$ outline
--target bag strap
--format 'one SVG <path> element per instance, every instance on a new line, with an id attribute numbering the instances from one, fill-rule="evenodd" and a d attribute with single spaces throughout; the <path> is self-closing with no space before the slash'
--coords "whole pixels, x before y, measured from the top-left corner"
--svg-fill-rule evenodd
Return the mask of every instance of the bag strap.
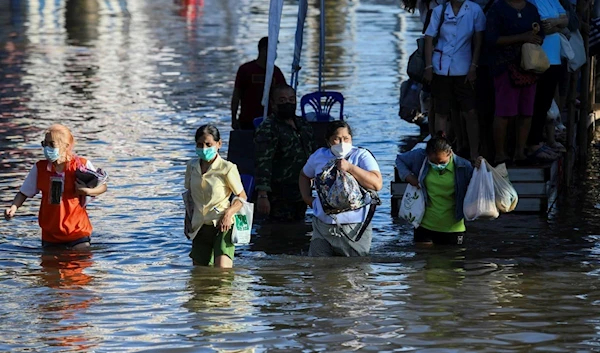
<path id="1" fill-rule="evenodd" d="M 428 157 L 426 155 L 425 158 L 423 162 L 422 166 L 419 172 L 419 175 L 417 176 L 420 180 L 422 174 L 423 174 L 425 167 L 428 161 Z"/>
<path id="2" fill-rule="evenodd" d="M 360 229 L 355 239 L 352 239 L 340 226 L 339 230 L 345 237 L 351 241 L 356 242 L 360 241 L 360 240 L 370 224 L 374 216 L 377 206 L 381 204 L 381 202 L 376 192 L 369 190 L 368 191 L 371 196 L 371 202 L 367 216 Z"/>
<path id="3" fill-rule="evenodd" d="M 367 215 L 355 239 L 353 239 L 345 232 L 340 228 L 339 229 L 342 234 L 349 240 L 354 242 L 358 242 L 362 237 L 364 233 L 370 224 L 374 216 L 377 206 L 381 205 L 381 201 L 376 191 L 364 189 L 371 197 L 371 201 Z M 366 150 L 376 160 L 375 156 L 369 149 L 362 147 L 358 147 L 358 150 Z"/>
<path id="4" fill-rule="evenodd" d="M 445 19 L 445 14 L 449 0 L 443 4 L 441 16 L 440 21 L 438 25 L 437 34 L 435 38 L 432 40 L 436 41 L 439 39 L 442 25 Z"/>

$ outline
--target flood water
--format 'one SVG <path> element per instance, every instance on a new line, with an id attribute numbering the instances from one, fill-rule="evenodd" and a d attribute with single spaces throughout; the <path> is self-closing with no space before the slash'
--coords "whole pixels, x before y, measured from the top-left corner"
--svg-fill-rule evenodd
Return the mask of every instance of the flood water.
<path id="1" fill-rule="evenodd" d="M 41 253 L 37 215 L 39 199 L 29 200 L 11 222 L 0 221 L 0 352 L 267 352 L 415 351 L 424 352 L 600 352 L 600 187 L 598 183 L 600 154 L 594 150 L 583 191 L 549 219 L 536 215 L 504 215 L 498 221 L 472 224 L 465 247 L 415 248 L 410 228 L 390 216 L 390 182 L 393 178 L 393 162 L 399 149 L 417 139 L 418 130 L 397 117 L 399 86 L 418 31 L 418 18 L 399 9 L 396 0 L 328 0 L 325 87 L 345 94 L 347 119 L 355 129 L 355 144 L 369 148 L 379 160 L 384 178 L 383 202 L 375 218 L 372 257 L 365 259 L 312 259 L 304 256 L 310 238 L 304 227 L 260 228 L 254 244 L 237 249 L 234 270 L 193 268 L 187 255 L 191 246 L 183 235 L 181 194 L 186 161 L 194 155 L 193 131 L 204 122 L 217 124 L 228 144 L 229 102 L 238 65 L 255 57 L 257 40 L 267 33 L 268 0 L 5 0 L 0 3 L 0 202 L 7 207 L 32 164 L 41 157 L 42 131 L 55 121 L 71 126 L 77 139 L 76 151 L 112 175 L 109 190 L 88 207 L 95 229 L 92 253 Z M 311 93 L 317 86 L 318 50 L 318 7 L 313 0 L 307 21 L 299 94 Z M 277 63 L 289 80 L 295 27 L 296 1 L 285 2 Z"/>

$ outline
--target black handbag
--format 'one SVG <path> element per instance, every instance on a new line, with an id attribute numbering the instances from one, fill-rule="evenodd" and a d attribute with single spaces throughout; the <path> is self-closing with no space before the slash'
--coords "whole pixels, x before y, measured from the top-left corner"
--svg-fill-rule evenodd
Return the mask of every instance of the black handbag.
<path id="1" fill-rule="evenodd" d="M 415 81 L 420 83 L 424 83 L 424 75 L 426 63 L 425 58 L 425 37 L 421 37 L 417 39 L 417 48 L 409 58 L 407 66 L 407 73 L 410 78 Z M 443 4 L 441 18 L 438 27 L 437 36 L 433 38 L 433 44 L 434 48 L 437 43 L 440 34 L 441 28 L 445 18 L 445 12 L 448 4 L 447 2 Z"/>

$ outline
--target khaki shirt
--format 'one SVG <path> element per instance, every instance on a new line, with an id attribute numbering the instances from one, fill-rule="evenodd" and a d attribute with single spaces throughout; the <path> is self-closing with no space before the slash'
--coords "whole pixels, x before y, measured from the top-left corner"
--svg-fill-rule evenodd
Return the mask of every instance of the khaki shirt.
<path id="1" fill-rule="evenodd" d="M 230 205 L 230 197 L 232 193 L 238 195 L 244 190 L 238 170 L 236 165 L 218 156 L 203 176 L 201 171 L 200 160 L 196 158 L 188 162 L 186 170 L 185 181 L 185 188 L 191 192 L 194 205 L 191 231 L 188 235 L 189 239 L 193 239 L 198 231 L 203 225 L 208 224 L 216 226 L 222 214 Z"/>

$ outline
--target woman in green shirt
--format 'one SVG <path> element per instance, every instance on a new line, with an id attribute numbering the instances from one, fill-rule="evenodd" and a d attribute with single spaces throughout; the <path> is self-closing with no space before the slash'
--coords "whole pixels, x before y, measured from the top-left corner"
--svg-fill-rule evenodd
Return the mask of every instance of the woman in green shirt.
<path id="1" fill-rule="evenodd" d="M 462 244 L 465 231 L 463 205 L 468 185 L 473 173 L 473 167 L 470 162 L 454 154 L 450 144 L 442 132 L 439 132 L 427 142 L 426 150 L 418 149 L 398 155 L 396 161 L 396 166 L 400 177 L 407 182 L 416 187 L 420 187 L 424 192 L 426 203 L 426 210 L 420 226 L 415 229 L 414 241 L 420 243 Z M 478 158 L 475 164 L 479 166 L 482 158 Z M 419 176 L 420 170 L 424 163 L 423 173 Z"/>

